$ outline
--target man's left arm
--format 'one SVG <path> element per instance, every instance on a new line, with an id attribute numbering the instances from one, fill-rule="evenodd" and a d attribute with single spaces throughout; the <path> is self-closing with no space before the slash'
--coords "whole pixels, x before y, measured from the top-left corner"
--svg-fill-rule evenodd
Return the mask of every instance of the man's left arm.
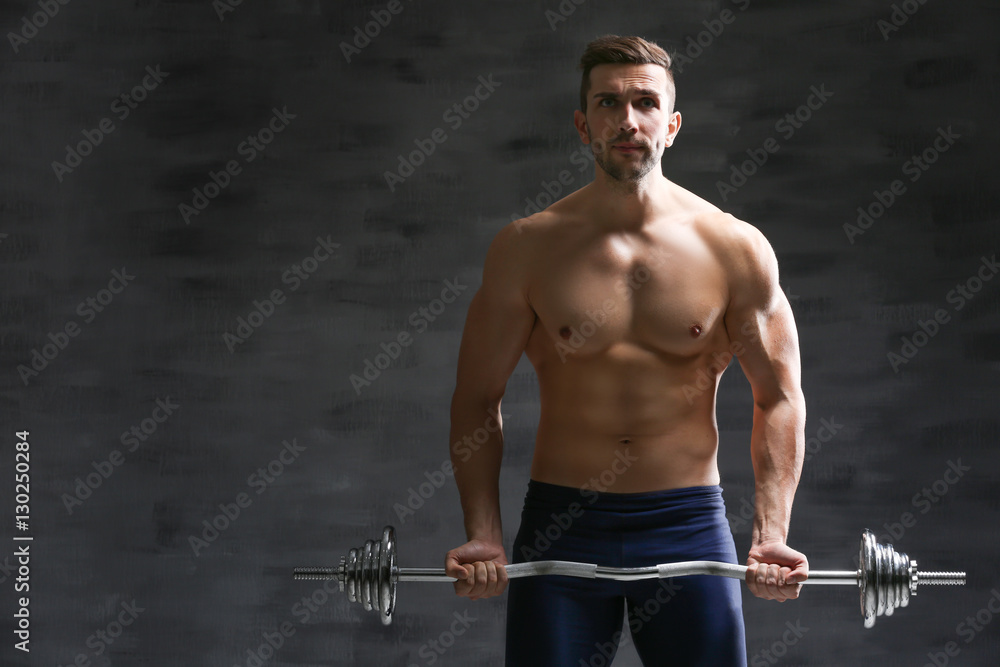
<path id="1" fill-rule="evenodd" d="M 740 230 L 733 259 L 730 298 L 724 322 L 734 351 L 751 386 L 754 403 L 751 455 L 755 478 L 755 510 L 751 548 L 748 556 L 746 581 L 750 590 L 759 597 L 781 601 L 797 597 L 809 571 L 806 556 L 786 545 L 792 506 L 802 466 L 804 450 L 805 402 L 801 387 L 801 374 L 797 332 L 789 303 L 779 284 L 777 259 L 768 241 L 757 229 L 739 222 Z"/>

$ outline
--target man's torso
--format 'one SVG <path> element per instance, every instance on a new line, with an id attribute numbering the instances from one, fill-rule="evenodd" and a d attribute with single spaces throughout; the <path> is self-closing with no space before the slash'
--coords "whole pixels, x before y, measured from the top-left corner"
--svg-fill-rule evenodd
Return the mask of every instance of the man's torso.
<path id="1" fill-rule="evenodd" d="M 525 350 L 539 377 L 541 412 L 531 478 L 548 483 L 625 493 L 720 483 L 716 459 L 718 436 L 715 414 L 717 381 L 730 357 L 731 343 L 724 321 L 730 291 L 726 257 L 742 223 L 672 183 L 663 213 L 628 232 L 605 224 L 589 211 L 585 188 L 522 223 L 528 240 L 526 296 L 537 316 Z"/>

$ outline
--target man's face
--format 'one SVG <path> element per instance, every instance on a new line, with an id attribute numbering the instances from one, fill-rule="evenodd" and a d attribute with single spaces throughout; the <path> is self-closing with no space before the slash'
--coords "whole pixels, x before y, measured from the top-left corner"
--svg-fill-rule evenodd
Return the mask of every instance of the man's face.
<path id="1" fill-rule="evenodd" d="M 584 143 L 591 144 L 596 162 L 609 177 L 620 182 L 639 181 L 659 165 L 666 146 L 670 145 L 679 130 L 681 121 L 679 112 L 667 113 L 673 102 L 668 96 L 666 71 L 659 65 L 603 64 L 591 69 L 586 114 L 576 110 L 573 119 Z"/>

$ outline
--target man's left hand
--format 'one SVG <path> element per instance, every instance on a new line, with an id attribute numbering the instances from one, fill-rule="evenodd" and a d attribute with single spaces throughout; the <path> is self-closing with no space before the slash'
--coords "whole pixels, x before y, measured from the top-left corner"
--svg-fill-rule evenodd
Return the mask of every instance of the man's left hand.
<path id="1" fill-rule="evenodd" d="M 805 555 L 789 547 L 784 542 L 772 541 L 753 545 L 750 550 L 747 561 L 746 581 L 749 589 L 757 597 L 782 601 L 798 598 L 803 583 L 808 577 L 808 562 Z"/>

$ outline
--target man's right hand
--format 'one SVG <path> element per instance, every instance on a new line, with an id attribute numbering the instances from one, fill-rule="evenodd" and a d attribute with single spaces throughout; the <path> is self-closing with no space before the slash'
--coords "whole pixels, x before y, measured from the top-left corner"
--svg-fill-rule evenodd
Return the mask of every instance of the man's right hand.
<path id="1" fill-rule="evenodd" d="M 502 594 L 507 587 L 508 579 L 504 566 L 508 563 L 502 543 L 479 539 L 474 539 L 446 553 L 445 570 L 447 575 L 458 580 L 453 584 L 457 595 L 468 597 L 473 600 L 490 597 Z"/>

